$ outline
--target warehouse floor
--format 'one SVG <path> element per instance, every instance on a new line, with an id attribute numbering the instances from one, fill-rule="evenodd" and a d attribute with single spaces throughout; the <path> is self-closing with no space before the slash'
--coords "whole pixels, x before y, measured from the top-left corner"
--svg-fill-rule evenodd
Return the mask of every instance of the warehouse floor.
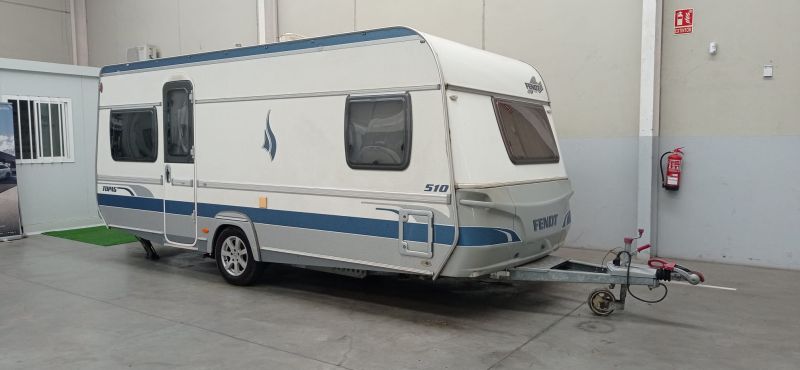
<path id="1" fill-rule="evenodd" d="M 506 284 L 454 281 L 427 282 L 414 279 L 379 277 L 360 280 L 287 267 L 273 267 L 259 285 L 245 289 L 224 284 L 212 261 L 192 252 L 158 247 L 163 259 L 156 262 L 144 260 L 142 248 L 135 244 L 104 248 L 43 236 L 38 236 L 0 245 L 0 369 L 225 368 L 304 369 L 327 368 L 368 369 L 428 368 L 449 369 L 525 368 L 564 369 L 591 368 L 666 369 L 796 369 L 800 356 L 800 325 L 796 287 L 800 272 L 700 263 L 690 264 L 706 273 L 710 284 L 737 287 L 735 292 L 673 285 L 666 301 L 654 306 L 630 300 L 626 311 L 604 318 L 592 316 L 584 301 L 594 286 L 559 284 Z M 557 254 L 598 262 L 604 253 L 566 248 Z"/>

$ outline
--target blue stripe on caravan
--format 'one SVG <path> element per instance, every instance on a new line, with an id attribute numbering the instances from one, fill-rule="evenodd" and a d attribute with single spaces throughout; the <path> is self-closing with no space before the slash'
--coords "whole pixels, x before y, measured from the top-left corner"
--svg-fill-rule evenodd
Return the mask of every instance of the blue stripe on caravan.
<path id="1" fill-rule="evenodd" d="M 416 35 L 415 31 L 402 27 L 388 28 L 368 31 L 364 31 L 284 42 L 231 49 L 181 56 L 106 66 L 101 69 L 101 74 L 152 68 L 156 68 L 184 64 L 268 54 L 301 50 L 321 47 L 339 45 Z"/>
<path id="2" fill-rule="evenodd" d="M 103 194 L 97 194 L 97 198 L 98 204 L 108 206 L 124 208 L 131 208 L 149 211 L 163 212 L 163 199 L 154 198 L 134 197 Z"/>
<path id="3" fill-rule="evenodd" d="M 521 241 L 518 235 L 513 231 L 508 229 L 498 228 L 476 227 L 463 226 L 459 228 L 460 230 L 458 246 L 479 246 L 500 244 L 509 243 L 509 237 L 511 238 L 510 242 L 517 242 Z M 449 239 L 452 240 L 452 235 Z"/>
<path id="4" fill-rule="evenodd" d="M 195 203 L 191 202 L 167 201 L 165 205 L 166 209 L 166 213 L 181 215 L 191 215 L 194 210 L 194 204 Z"/>
<path id="5" fill-rule="evenodd" d="M 396 239 L 399 233 L 399 226 L 397 221 L 357 217 L 300 212 L 203 203 L 198 203 L 198 216 L 212 218 L 221 212 L 238 212 L 246 215 L 255 223 L 317 230 Z M 506 229 L 481 227 L 460 227 L 459 246 L 481 246 L 509 243 L 509 235 L 513 243 L 521 240 L 514 231 Z M 100 205 L 162 212 L 161 199 L 99 194 L 98 201 Z M 427 242 L 427 227 L 423 224 L 411 223 L 405 225 L 404 236 L 408 241 Z M 454 236 L 454 226 L 435 224 L 434 229 L 434 242 L 438 244 L 451 244 Z M 187 215 L 192 214 L 193 202 L 166 201 L 167 213 Z"/>
<path id="6" fill-rule="evenodd" d="M 219 213 L 229 211 L 244 213 L 255 223 L 311 229 L 382 237 L 397 237 L 398 231 L 396 222 L 377 219 L 310 213 L 281 210 L 254 208 L 201 203 L 199 209 L 200 216 L 212 218 Z"/>

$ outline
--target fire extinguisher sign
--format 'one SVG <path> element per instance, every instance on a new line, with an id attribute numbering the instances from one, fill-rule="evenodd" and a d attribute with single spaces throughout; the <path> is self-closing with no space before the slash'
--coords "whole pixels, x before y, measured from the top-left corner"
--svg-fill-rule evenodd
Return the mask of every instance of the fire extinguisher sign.
<path id="1" fill-rule="evenodd" d="M 685 34 L 692 33 L 693 27 L 693 8 L 689 8 L 687 9 L 679 9 L 675 11 L 674 16 L 674 34 Z"/>

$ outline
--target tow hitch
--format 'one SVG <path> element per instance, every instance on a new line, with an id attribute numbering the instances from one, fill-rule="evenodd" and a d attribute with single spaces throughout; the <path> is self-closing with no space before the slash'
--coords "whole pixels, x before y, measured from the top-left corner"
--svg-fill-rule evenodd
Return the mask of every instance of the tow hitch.
<path id="1" fill-rule="evenodd" d="M 705 281 L 704 274 L 662 258 L 651 258 L 646 265 L 632 263 L 633 257 L 650 247 L 649 243 L 634 250 L 632 246 L 633 241 L 641 237 L 645 230 L 639 228 L 639 237 L 625 237 L 625 247 L 615 254 L 615 258 L 604 265 L 571 260 L 555 256 L 548 256 L 533 262 L 491 274 L 490 278 L 502 280 L 525 281 L 538 281 L 584 283 L 608 284 L 607 288 L 595 289 L 589 296 L 587 302 L 592 312 L 600 316 L 607 316 L 617 309 L 624 310 L 626 299 L 629 294 L 636 299 L 648 303 L 658 303 L 666 297 L 668 290 L 664 282 L 683 281 L 694 286 Z M 659 299 L 649 300 L 638 297 L 630 291 L 630 285 L 644 285 L 652 289 L 663 289 L 664 293 Z M 615 296 L 613 291 L 619 284 L 619 296 Z"/>

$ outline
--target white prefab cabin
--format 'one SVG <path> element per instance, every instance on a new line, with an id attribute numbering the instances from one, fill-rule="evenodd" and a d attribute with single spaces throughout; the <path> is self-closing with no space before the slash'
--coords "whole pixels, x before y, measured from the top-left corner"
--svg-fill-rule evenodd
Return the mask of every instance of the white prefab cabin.
<path id="1" fill-rule="evenodd" d="M 263 262 L 284 263 L 361 276 L 370 272 L 391 272 L 429 276 L 476 277 L 539 259 L 563 245 L 570 223 L 569 198 L 572 192 L 559 151 L 546 88 L 537 70 L 525 63 L 402 27 L 389 28 L 109 66 L 102 68 L 97 155 L 97 196 L 102 217 L 109 227 L 127 230 L 147 242 L 197 250 L 214 256 L 225 279 L 238 285 L 252 282 Z"/>

